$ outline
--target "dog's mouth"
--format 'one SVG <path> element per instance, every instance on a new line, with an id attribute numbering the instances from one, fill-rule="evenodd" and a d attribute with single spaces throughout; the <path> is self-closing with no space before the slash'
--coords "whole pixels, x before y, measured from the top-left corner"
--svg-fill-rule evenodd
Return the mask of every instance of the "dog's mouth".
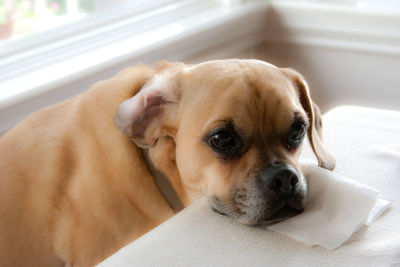
<path id="1" fill-rule="evenodd" d="M 266 226 L 274 224 L 283 221 L 299 214 L 304 210 L 301 204 L 293 205 L 289 203 L 283 202 L 271 215 L 271 213 L 266 216 L 265 212 L 263 216 L 249 216 L 247 212 L 238 211 L 231 205 L 225 203 L 221 203 L 218 199 L 216 202 L 216 198 L 210 198 L 209 201 L 212 210 L 220 214 L 225 215 L 234 219 L 237 221 L 246 225 L 257 225 Z"/>
<path id="2" fill-rule="evenodd" d="M 284 206 L 267 219 L 260 222 L 259 224 L 265 226 L 271 225 L 285 220 L 290 218 L 299 214 L 303 211 L 303 208 L 295 208 L 287 206 Z"/>

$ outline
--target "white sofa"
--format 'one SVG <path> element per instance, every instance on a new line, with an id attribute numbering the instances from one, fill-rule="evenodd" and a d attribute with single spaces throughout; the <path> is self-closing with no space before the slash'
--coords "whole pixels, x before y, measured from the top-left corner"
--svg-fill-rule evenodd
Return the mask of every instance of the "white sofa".
<path id="1" fill-rule="evenodd" d="M 337 158 L 336 172 L 382 191 L 384 197 L 393 201 L 393 206 L 382 215 L 375 223 L 368 227 L 364 226 L 340 247 L 332 251 L 319 247 L 309 247 L 285 235 L 270 231 L 264 228 L 244 226 L 210 210 L 205 200 L 200 201 L 182 211 L 172 218 L 119 251 L 98 266 L 134 266 L 316 266 L 400 266 L 400 112 L 358 107 L 345 106 L 333 109 L 325 115 L 325 142 L 329 151 Z M 301 157 L 309 159 L 313 158 L 308 146 Z"/>

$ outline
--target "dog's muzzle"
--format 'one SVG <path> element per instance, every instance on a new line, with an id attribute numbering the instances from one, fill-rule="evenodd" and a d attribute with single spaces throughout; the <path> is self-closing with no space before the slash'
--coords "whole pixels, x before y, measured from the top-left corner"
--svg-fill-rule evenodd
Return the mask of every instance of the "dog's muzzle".
<path id="1" fill-rule="evenodd" d="M 306 193 L 306 183 L 302 174 L 297 172 L 291 165 L 284 163 L 274 163 L 263 169 L 260 173 L 260 178 L 258 179 L 259 189 L 265 197 L 265 201 L 270 203 L 266 205 L 263 218 L 259 218 L 259 223 L 266 224 L 271 224 L 288 218 L 298 214 L 303 210 L 303 204 Z"/>
<path id="2" fill-rule="evenodd" d="M 306 183 L 302 174 L 297 172 L 293 167 L 285 163 L 275 163 L 264 167 L 253 180 L 244 188 L 239 189 L 234 192 L 231 199 L 227 201 L 222 201 L 215 197 L 211 197 L 209 201 L 213 210 L 229 216 L 242 223 L 250 225 L 260 224 L 267 225 L 283 220 L 298 214 L 303 210 L 303 204 L 306 194 Z"/>

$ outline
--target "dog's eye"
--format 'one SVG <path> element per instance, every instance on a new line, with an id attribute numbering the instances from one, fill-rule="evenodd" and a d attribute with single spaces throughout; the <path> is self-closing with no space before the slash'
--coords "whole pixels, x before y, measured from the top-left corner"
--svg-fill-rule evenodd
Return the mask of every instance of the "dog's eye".
<path id="1" fill-rule="evenodd" d="M 291 129 L 288 135 L 287 142 L 289 148 L 294 149 L 298 147 L 303 139 L 305 135 L 307 126 L 305 122 L 303 120 L 300 120 L 296 121 L 292 124 Z"/>
<path id="2" fill-rule="evenodd" d="M 234 137 L 230 132 L 226 131 L 221 131 L 214 134 L 210 137 L 210 143 L 213 147 L 214 148 L 221 151 L 229 150 L 235 147 L 236 145 L 236 141 Z"/>
<path id="3" fill-rule="evenodd" d="M 216 152 L 217 152 L 217 157 L 223 160 L 223 161 L 227 161 L 232 160 L 238 157 L 244 152 L 243 149 L 244 148 L 242 140 L 232 124 L 228 124 L 226 127 L 214 130 L 208 133 L 204 138 L 204 142 Z"/>

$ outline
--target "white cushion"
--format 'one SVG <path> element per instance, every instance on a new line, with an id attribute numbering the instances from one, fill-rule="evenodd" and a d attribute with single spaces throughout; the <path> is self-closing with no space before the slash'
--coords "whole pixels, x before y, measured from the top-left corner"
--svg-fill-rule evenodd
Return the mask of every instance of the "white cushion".
<path id="1" fill-rule="evenodd" d="M 286 235 L 271 231 L 264 228 L 244 226 L 225 216 L 220 215 L 210 210 L 205 200 L 199 201 L 181 212 L 145 235 L 125 247 L 103 262 L 100 266 L 253 266 L 308 266 L 312 265 L 351 266 L 391 266 L 400 265 L 400 112 L 354 107 L 338 107 L 324 116 L 325 144 L 337 161 L 336 172 L 370 186 L 382 192 L 382 197 L 393 201 L 393 206 L 388 210 L 370 226 L 364 226 L 340 247 L 332 251 L 319 247 L 308 247 Z M 314 158 L 307 146 L 302 157 L 308 159 Z"/>

